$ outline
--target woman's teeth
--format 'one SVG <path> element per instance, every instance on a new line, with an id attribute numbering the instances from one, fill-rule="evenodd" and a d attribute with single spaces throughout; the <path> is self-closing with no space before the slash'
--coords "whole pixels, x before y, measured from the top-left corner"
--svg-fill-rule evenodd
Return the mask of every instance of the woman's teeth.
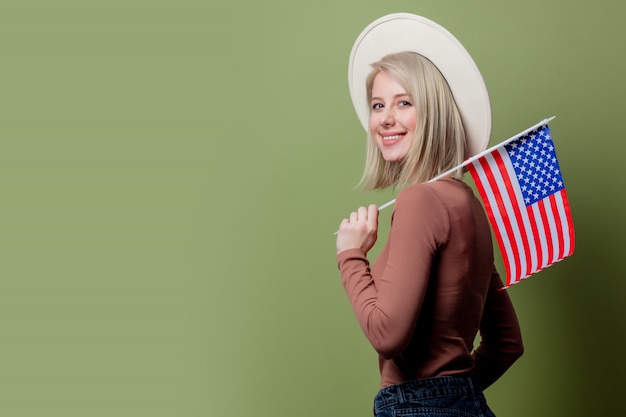
<path id="1" fill-rule="evenodd" d="M 396 140 L 401 138 L 403 136 L 399 135 L 392 135 L 394 136 L 389 136 L 383 137 L 383 140 L 386 141 Z"/>

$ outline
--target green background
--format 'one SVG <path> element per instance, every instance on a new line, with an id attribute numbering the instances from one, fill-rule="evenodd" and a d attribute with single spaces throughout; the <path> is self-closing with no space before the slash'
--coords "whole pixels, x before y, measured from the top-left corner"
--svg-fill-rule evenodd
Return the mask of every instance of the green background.
<path id="1" fill-rule="evenodd" d="M 428 16 L 453 32 L 473 54 L 491 91 L 494 121 L 492 145 L 554 114 L 551 127 L 571 202 L 578 240 L 575 255 L 509 290 L 521 319 L 526 353 L 486 395 L 495 413 L 504 416 L 561 416 L 626 415 L 623 397 L 626 375 L 624 232 L 624 128 L 626 5 L 622 0 L 435 1 L 256 1 L 142 0 L 84 1 L 1 0 L 0 15 L 0 416 L 368 416 L 378 384 L 376 357 L 358 327 L 341 286 L 335 264 L 333 234 L 342 218 L 359 205 L 384 203 L 394 196 L 388 192 L 366 194 L 355 191 L 364 157 L 364 135 L 351 106 L 347 89 L 347 59 L 353 40 L 368 23 L 384 14 L 403 10 Z M 381 240 L 388 227 L 390 210 L 381 213 Z"/>

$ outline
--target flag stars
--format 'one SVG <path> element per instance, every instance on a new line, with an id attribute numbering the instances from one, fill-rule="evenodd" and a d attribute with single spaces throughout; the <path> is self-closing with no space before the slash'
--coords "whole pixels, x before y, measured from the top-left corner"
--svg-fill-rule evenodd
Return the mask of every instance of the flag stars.
<path id="1" fill-rule="evenodd" d="M 510 143 L 505 146 L 516 174 L 517 180 L 520 185 L 520 190 L 527 204 L 533 204 L 537 200 L 564 188 L 563 183 L 548 128 L 544 127 Z"/>

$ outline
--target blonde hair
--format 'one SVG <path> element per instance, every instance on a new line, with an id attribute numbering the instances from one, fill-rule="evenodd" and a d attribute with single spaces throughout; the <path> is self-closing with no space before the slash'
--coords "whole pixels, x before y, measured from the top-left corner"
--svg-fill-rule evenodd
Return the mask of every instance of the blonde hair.
<path id="1" fill-rule="evenodd" d="M 424 182 L 462 163 L 466 152 L 465 133 L 460 114 L 446 80 L 432 62 L 423 56 L 412 52 L 402 52 L 388 55 L 372 65 L 373 69 L 366 80 L 367 100 L 371 104 L 374 79 L 378 73 L 385 72 L 397 80 L 405 89 L 412 99 L 417 115 L 417 125 L 414 139 L 405 160 L 395 162 L 388 162 L 384 160 L 374 140 L 372 133 L 368 130 L 367 153 L 364 171 L 359 185 L 365 190 L 383 189 L 387 187 Z M 460 170 L 451 176 L 458 178 L 463 176 Z"/>

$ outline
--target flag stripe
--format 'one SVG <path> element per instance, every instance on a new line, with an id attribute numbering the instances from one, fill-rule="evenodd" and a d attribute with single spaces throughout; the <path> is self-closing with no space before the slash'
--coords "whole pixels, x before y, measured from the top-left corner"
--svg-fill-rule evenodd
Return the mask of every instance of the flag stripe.
<path id="1" fill-rule="evenodd" d="M 487 176 L 485 171 L 491 171 L 487 165 L 483 171 L 481 164 L 482 158 L 470 164 L 469 168 L 470 172 L 474 178 L 477 188 L 485 206 L 489 219 L 493 227 L 495 236 L 501 251 L 504 262 L 505 270 L 507 277 L 515 276 L 515 271 L 511 270 L 512 264 L 510 260 L 512 257 L 512 248 L 505 240 L 501 230 L 504 230 L 503 222 L 499 212 L 495 197 L 490 187 L 485 187 L 484 183 L 488 183 Z"/>
<path id="2" fill-rule="evenodd" d="M 555 241 L 558 245 L 558 250 L 555 254 L 555 262 L 562 258 L 565 250 L 565 245 L 563 232 L 563 228 L 561 219 L 561 215 L 556 199 L 556 195 L 552 195 L 550 198 L 551 208 L 554 214 L 554 221 L 553 221 L 556 231 L 556 237 Z"/>
<path id="3" fill-rule="evenodd" d="M 570 227 L 571 221 L 569 210 L 567 210 L 568 203 L 567 200 L 567 195 L 565 191 L 561 189 L 561 192 L 556 196 L 557 200 L 557 205 L 559 212 L 559 217 L 564 237 L 564 246 L 561 253 L 562 258 L 566 257 L 570 255 L 572 251 L 572 247 L 574 243 L 573 228 Z"/>
<path id="4" fill-rule="evenodd" d="M 500 197 L 505 191 L 496 179 L 497 177 L 498 169 L 492 153 L 480 161 L 482 167 L 488 171 L 487 181 L 489 185 L 489 189 L 494 190 L 494 194 L 493 201 L 498 208 L 502 221 L 502 226 L 501 234 L 508 247 L 510 247 L 512 264 L 511 266 L 512 270 L 515 274 L 519 274 L 521 270 L 520 259 L 520 254 L 518 244 L 518 239 L 516 239 L 515 232 L 511 223 L 511 218 L 504 203 L 509 201 Z"/>
<path id="5" fill-rule="evenodd" d="M 541 267 L 543 261 L 542 256 L 544 252 L 543 247 L 545 247 L 545 242 L 542 242 L 543 235 L 539 232 L 539 228 L 536 221 L 535 212 L 533 208 L 533 206 L 526 208 L 526 212 L 528 217 L 528 222 L 532 230 L 532 238 L 533 250 L 532 252 L 534 255 L 532 272 L 530 274 L 537 272 Z"/>
<path id="6" fill-rule="evenodd" d="M 513 263 L 513 269 L 517 276 L 523 273 L 522 259 L 523 259 L 520 246 L 523 246 L 513 207 L 509 198 L 496 198 L 497 203 L 504 220 L 504 229 L 500 231 L 503 235 L 503 239 L 508 241 L 510 246 L 513 258 L 508 261 Z M 489 162 L 492 169 L 489 179 L 493 178 L 496 186 L 491 185 L 494 190 L 497 197 L 508 194 L 506 187 L 506 183 L 502 175 L 498 163 L 501 159 L 498 160 L 499 152 L 494 152 L 485 158 Z"/>
<path id="7" fill-rule="evenodd" d="M 547 219 L 548 217 L 547 208 L 544 200 L 541 200 L 536 203 L 538 206 L 540 214 L 540 221 L 543 227 L 543 231 L 546 237 L 547 245 L 547 258 L 544 267 L 549 266 L 552 262 L 553 257 L 554 253 L 553 240 L 551 228 L 549 223 Z"/>
<path id="8" fill-rule="evenodd" d="M 550 259 L 550 265 L 555 262 L 556 259 L 558 259 L 559 247 L 559 238 L 556 233 L 556 228 L 554 225 L 555 221 L 550 221 L 554 219 L 554 214 L 552 211 L 552 207 L 551 200 L 553 200 L 553 196 L 551 196 L 542 200 L 543 206 L 546 210 L 546 216 L 543 220 L 548 227 L 550 239 L 552 243 L 552 249 L 551 253 L 549 247 L 547 252 L 553 254 L 547 259 Z"/>
<path id="9" fill-rule="evenodd" d="M 542 220 L 542 216 L 539 204 L 535 204 L 528 207 L 533 210 L 536 220 L 536 225 L 538 229 L 540 238 L 540 248 L 542 254 L 543 262 L 538 265 L 538 271 L 544 268 L 549 265 L 548 252 L 548 237 Z"/>
<path id="10" fill-rule="evenodd" d="M 575 236 L 572 215 L 571 217 L 571 213 L 568 196 L 564 189 L 561 194 L 563 209 L 566 215 L 562 218 L 566 221 L 567 226 L 566 228 L 568 231 L 568 237 L 569 249 L 567 252 L 566 257 L 572 255 L 574 250 L 575 244 Z"/>
<path id="11" fill-rule="evenodd" d="M 522 195 L 517 193 L 511 181 L 511 175 L 514 171 L 509 159 L 504 148 L 492 153 L 496 161 L 500 170 L 500 176 L 501 182 L 505 185 L 501 188 L 508 194 L 508 199 L 504 199 L 505 202 L 510 202 L 509 213 L 513 213 L 511 224 L 515 231 L 514 235 L 517 241 L 517 245 L 523 247 L 524 251 L 523 255 L 520 260 L 520 272 L 525 277 L 531 274 L 533 263 L 536 257 L 530 247 L 529 236 L 532 236 L 532 232 L 528 226 L 529 222 L 526 213 L 525 206 Z"/>
<path id="12" fill-rule="evenodd" d="M 563 231 L 564 239 L 564 244 L 563 249 L 561 253 L 561 258 L 569 256 L 571 243 L 573 240 L 570 234 L 569 226 L 568 225 L 567 214 L 564 208 L 564 202 L 563 200 L 566 193 L 562 192 L 557 196 L 557 205 L 559 212 L 559 218 L 561 222 L 561 227 Z"/>

